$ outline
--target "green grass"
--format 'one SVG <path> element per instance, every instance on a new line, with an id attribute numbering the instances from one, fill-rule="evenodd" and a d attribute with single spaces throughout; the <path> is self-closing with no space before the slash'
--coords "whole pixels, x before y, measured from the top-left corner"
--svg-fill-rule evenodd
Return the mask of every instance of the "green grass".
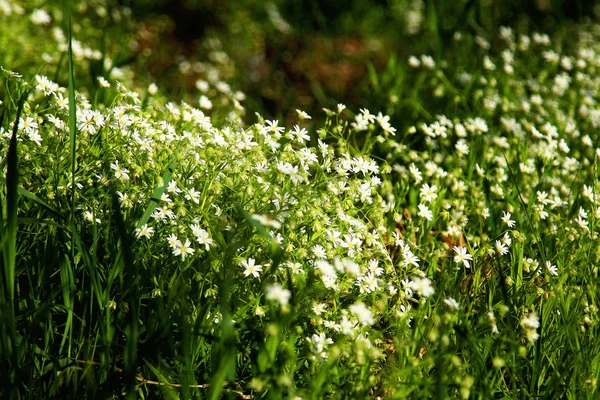
<path id="1" fill-rule="evenodd" d="M 157 90 L 133 65 L 148 58 L 143 54 L 126 66 L 132 48 L 109 45 L 116 31 L 125 44 L 139 26 L 125 8 L 43 6 L 52 20 L 47 26 L 35 3 L 25 2 L 22 19 L 0 13 L 0 22 L 10 27 L 0 38 L 9 48 L 0 57 L 0 253 L 0 397 L 107 398 L 415 398 L 597 398 L 600 357 L 598 299 L 600 251 L 598 177 L 598 46 L 596 25 L 560 20 L 547 37 L 520 23 L 497 31 L 493 14 L 489 30 L 468 29 L 452 37 L 454 17 L 475 12 L 467 5 L 450 16 L 438 2 L 425 2 L 423 28 L 427 32 L 415 42 L 414 58 L 400 50 L 383 65 L 370 64 L 362 107 L 333 103 L 310 119 L 293 109 L 285 109 L 286 123 L 253 114 L 251 93 L 246 100 L 228 84 L 226 71 L 240 71 L 237 61 L 217 52 L 228 48 L 213 43 L 211 60 L 177 83 L 195 103 L 173 102 L 169 88 L 157 79 Z M 44 43 L 46 65 L 41 65 L 34 42 Z M 194 74 L 215 75 L 196 86 Z M 65 40 L 51 33 L 61 25 Z M 291 26 L 305 23 L 299 14 Z M 56 85 L 43 74 L 55 74 Z"/>

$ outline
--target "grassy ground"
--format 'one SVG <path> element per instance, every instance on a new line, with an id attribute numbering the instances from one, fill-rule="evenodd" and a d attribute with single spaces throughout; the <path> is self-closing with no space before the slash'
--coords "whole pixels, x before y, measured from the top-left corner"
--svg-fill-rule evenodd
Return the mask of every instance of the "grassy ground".
<path id="1" fill-rule="evenodd" d="M 513 22 L 515 3 L 464 2 L 449 10 L 431 1 L 409 10 L 402 1 L 367 6 L 358 1 L 343 13 L 309 2 L 272 3 L 262 8 L 245 33 L 225 35 L 253 5 L 229 9 L 206 1 L 204 11 L 220 16 L 220 25 L 205 27 L 205 41 L 184 45 L 170 20 L 111 3 L 91 2 L 73 7 L 35 1 L 0 1 L 0 43 L 5 50 L 0 55 L 0 203 L 0 397 L 126 398 L 483 398 L 597 398 L 600 369 L 599 292 L 598 99 L 600 56 L 598 24 L 565 14 L 555 1 L 549 9 L 523 8 Z M 422 18 L 413 33 L 386 20 L 389 6 L 398 21 Z M 411 47 L 393 45 L 394 34 L 414 37 Z M 168 46 L 156 48 L 155 41 L 169 31 L 177 33 Z M 358 13 L 365 14 L 365 25 L 350 24 Z M 268 108 L 264 99 L 269 90 L 274 100 Z"/>

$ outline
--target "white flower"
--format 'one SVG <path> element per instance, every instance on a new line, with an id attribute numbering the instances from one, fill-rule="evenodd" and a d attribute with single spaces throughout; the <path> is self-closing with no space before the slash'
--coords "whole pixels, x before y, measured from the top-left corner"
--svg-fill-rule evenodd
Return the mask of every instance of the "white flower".
<path id="1" fill-rule="evenodd" d="M 497 254 L 501 255 L 500 256 L 504 255 L 508 253 L 508 248 L 506 244 L 499 240 L 496 240 L 495 245 Z"/>
<path id="2" fill-rule="evenodd" d="M 120 166 L 119 167 L 118 160 L 113 163 L 109 166 L 115 171 L 115 177 L 116 179 L 120 179 L 124 181 L 129 180 L 129 170 Z"/>
<path id="3" fill-rule="evenodd" d="M 558 270 L 557 266 L 552 264 L 548 259 L 545 264 L 547 268 L 551 275 L 557 276 L 558 274 Z"/>
<path id="4" fill-rule="evenodd" d="M 170 234 L 167 239 L 168 242 L 171 247 L 174 248 L 178 245 L 177 244 L 179 241 L 176 235 L 174 234 Z"/>
<path id="5" fill-rule="evenodd" d="M 408 65 L 414 68 L 421 66 L 420 65 L 420 61 L 417 57 L 413 56 L 410 56 L 408 60 Z"/>
<path id="6" fill-rule="evenodd" d="M 372 311 L 367 308 L 362 302 L 357 302 L 349 307 L 350 311 L 356 316 L 360 324 L 364 326 L 369 325 L 367 326 L 373 325 L 375 321 L 373 315 Z"/>
<path id="7" fill-rule="evenodd" d="M 196 204 L 199 204 L 200 200 L 199 198 L 200 194 L 201 193 L 197 191 L 193 188 L 189 188 L 185 197 L 186 199 L 192 201 Z"/>
<path id="8" fill-rule="evenodd" d="M 291 296 L 291 292 L 289 290 L 285 289 L 279 284 L 275 284 L 273 285 L 267 286 L 266 291 L 267 291 L 266 298 L 269 300 L 274 300 L 278 302 L 282 306 L 286 306 L 289 302 Z"/>
<path id="9" fill-rule="evenodd" d="M 194 236 L 195 236 L 196 240 L 200 245 L 204 245 L 206 250 L 209 250 L 210 247 L 213 243 L 213 239 L 211 238 L 206 230 L 201 228 L 197 225 L 193 223 L 190 227 Z"/>
<path id="10" fill-rule="evenodd" d="M 190 243 L 189 239 L 186 239 L 185 243 L 182 243 L 182 242 L 178 240 L 174 249 L 173 248 L 173 253 L 176 257 L 177 256 L 181 255 L 183 261 L 186 257 L 189 253 L 189 255 L 194 254 L 195 250 L 194 249 L 190 247 Z"/>
<path id="11" fill-rule="evenodd" d="M 247 277 L 251 275 L 255 278 L 258 278 L 260 274 L 262 271 L 263 266 L 261 265 L 255 264 L 255 260 L 252 258 L 248 258 L 247 260 L 243 260 L 240 264 L 244 267 L 244 271 L 243 274 Z"/>
<path id="12" fill-rule="evenodd" d="M 434 294 L 434 289 L 432 285 L 430 280 L 427 278 L 414 277 L 409 283 L 408 281 L 407 287 L 415 291 L 424 297 L 428 297 Z"/>
<path id="13" fill-rule="evenodd" d="M 147 224 L 145 224 L 141 227 L 136 229 L 136 233 L 138 238 L 144 237 L 149 238 L 151 237 L 154 232 L 154 228 L 150 227 L 149 228 Z"/>
<path id="14" fill-rule="evenodd" d="M 324 303 L 315 303 L 312 308 L 312 310 L 316 315 L 320 315 L 326 312 L 327 305 Z"/>
<path id="15" fill-rule="evenodd" d="M 296 111 L 298 115 L 299 119 L 303 120 L 308 119 L 312 119 L 312 117 L 310 115 L 303 111 L 298 109 L 296 109 Z"/>
<path id="16" fill-rule="evenodd" d="M 213 108 L 213 104 L 207 96 L 201 95 L 199 99 L 199 104 L 200 108 L 208 110 L 210 110 Z"/>
<path id="17" fill-rule="evenodd" d="M 511 218 L 511 214 L 512 213 L 503 211 L 503 217 L 501 218 L 504 223 L 510 228 L 514 227 L 516 223 L 514 222 L 516 221 L 509 219 Z"/>
<path id="18" fill-rule="evenodd" d="M 454 246 L 453 249 L 456 253 L 454 257 L 454 261 L 457 263 L 461 263 L 462 262 L 464 264 L 465 268 L 470 268 L 469 261 L 473 259 L 472 255 L 467 252 L 467 248 L 462 246 L 460 247 Z"/>
<path id="19" fill-rule="evenodd" d="M 31 15 L 30 17 L 32 22 L 37 25 L 49 25 L 52 21 L 52 19 L 50 15 L 45 10 L 41 9 L 36 9 Z"/>
<path id="20" fill-rule="evenodd" d="M 428 220 L 428 221 L 432 221 L 433 217 L 433 213 L 432 212 L 427 205 L 423 204 L 419 204 L 418 207 L 419 209 L 418 216 L 422 217 Z"/>
<path id="21" fill-rule="evenodd" d="M 158 92 L 158 87 L 155 83 L 151 83 L 148 88 L 147 90 L 149 94 L 153 96 L 154 95 Z"/>
<path id="22" fill-rule="evenodd" d="M 102 76 L 98 76 L 97 78 L 99 86 L 103 88 L 110 88 L 110 82 L 103 77 Z"/>
<path id="23" fill-rule="evenodd" d="M 335 343 L 331 338 L 327 338 L 323 332 L 319 334 L 313 334 L 312 337 L 307 337 L 306 340 L 311 346 L 314 353 L 325 359 L 327 358 L 327 354 L 325 350 L 327 345 Z"/>
<path id="24" fill-rule="evenodd" d="M 420 192 L 420 194 L 423 200 L 429 202 L 429 203 L 436 199 L 438 195 L 436 193 L 438 188 L 436 185 L 430 186 L 430 185 L 426 183 L 421 187 Z"/>
<path id="25" fill-rule="evenodd" d="M 524 317 L 521 321 L 521 325 L 522 325 L 526 332 L 526 337 L 529 342 L 532 343 L 539 338 L 539 334 L 536 332 L 539 327 L 539 319 L 535 313 L 530 313 L 528 317 Z"/>
<path id="26" fill-rule="evenodd" d="M 447 298 L 443 300 L 445 301 L 444 302 L 452 311 L 459 310 L 459 303 L 453 298 Z"/>
<path id="27" fill-rule="evenodd" d="M 281 227 L 281 223 L 265 215 L 254 214 L 250 217 L 258 222 L 264 226 L 269 227 L 271 227 L 275 229 L 280 229 Z"/>

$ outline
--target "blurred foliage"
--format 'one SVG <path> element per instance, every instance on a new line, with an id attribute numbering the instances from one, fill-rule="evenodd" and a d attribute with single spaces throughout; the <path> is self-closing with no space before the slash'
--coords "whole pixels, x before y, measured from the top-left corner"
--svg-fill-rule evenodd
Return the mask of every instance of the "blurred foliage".
<path id="1" fill-rule="evenodd" d="M 411 54 L 431 54 L 437 61 L 455 49 L 451 39 L 457 31 L 486 36 L 486 32 L 496 32 L 500 26 L 511 26 L 516 32 L 537 30 L 547 32 L 559 31 L 566 23 L 585 20 L 599 13 L 598 2 L 579 0 L 459 0 L 450 2 L 443 0 L 389 0 L 340 2 L 332 0 L 279 0 L 264 2 L 245 0 L 224 2 L 213 0 L 122 0 L 145 24 L 146 39 L 141 48 L 149 58 L 148 72 L 168 87 L 170 94 L 192 103 L 197 101 L 194 83 L 202 66 L 193 67 L 195 62 L 202 61 L 210 51 L 221 51 L 232 59 L 221 63 L 229 82 L 248 95 L 247 116 L 253 118 L 254 112 L 279 119 L 294 118 L 294 108 L 300 108 L 314 114 L 323 107 L 332 107 L 340 98 L 352 108 L 365 107 L 386 109 L 372 77 L 401 64 L 395 60 L 405 59 Z M 189 79 L 181 79 L 181 71 Z"/>

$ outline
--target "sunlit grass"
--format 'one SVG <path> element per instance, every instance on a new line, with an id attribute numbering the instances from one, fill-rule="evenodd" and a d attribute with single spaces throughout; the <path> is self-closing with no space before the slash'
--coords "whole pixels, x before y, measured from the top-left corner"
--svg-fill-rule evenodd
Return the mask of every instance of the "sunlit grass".
<path id="1" fill-rule="evenodd" d="M 29 21 L 11 22 L 15 29 L 50 29 L 55 21 L 66 23 L 64 36 L 47 37 L 47 65 L 31 72 L 39 60 L 31 59 L 20 76 L 8 51 L 2 60 L 0 100 L 0 242 L 2 278 L 0 300 L 0 398 L 46 397 L 287 398 L 596 398 L 600 356 L 598 324 L 599 199 L 598 188 L 598 47 L 593 26 L 569 26 L 581 39 L 561 49 L 561 36 L 504 28 L 487 34 L 463 32 L 454 36 L 455 59 L 436 58 L 425 53 L 392 58 L 384 71 L 369 71 L 377 93 L 390 100 L 384 114 L 365 108 L 350 111 L 342 102 L 324 110 L 322 119 L 297 109 L 291 126 L 257 115 L 251 125 L 243 123 L 244 97 L 223 80 L 200 82 L 198 106 L 171 102 L 160 89 L 115 66 L 122 50 L 106 47 L 96 55 L 93 38 L 109 36 L 111 19 L 105 17 L 106 30 L 68 21 L 69 12 L 48 5 L 41 14 L 34 7 L 23 9 Z M 430 13 L 427 19 L 431 32 L 439 15 Z M 89 38 L 89 46 L 77 41 L 77 34 Z M 128 13 L 116 7 L 110 18 Z M 107 68 L 96 68 L 100 57 Z M 54 81 L 46 76 L 56 69 Z"/>

